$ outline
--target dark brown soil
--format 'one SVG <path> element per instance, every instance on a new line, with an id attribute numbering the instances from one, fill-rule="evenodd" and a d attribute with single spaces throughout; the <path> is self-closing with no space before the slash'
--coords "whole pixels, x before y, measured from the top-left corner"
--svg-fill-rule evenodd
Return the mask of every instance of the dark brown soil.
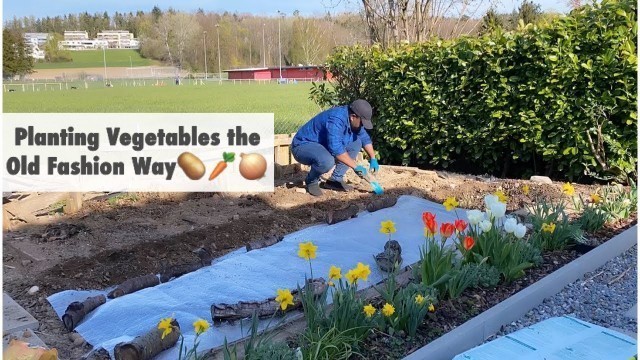
<path id="1" fill-rule="evenodd" d="M 278 183 L 274 193 L 250 194 L 225 194 L 139 193 L 106 200 L 86 201 L 80 213 L 69 216 L 56 213 L 42 217 L 35 223 L 11 222 L 16 230 L 3 234 L 3 289 L 40 321 L 39 336 L 51 347 L 57 348 L 61 359 L 76 359 L 91 349 L 89 345 L 74 347 L 68 333 L 46 300 L 49 295 L 66 289 L 104 289 L 136 276 L 159 272 L 165 266 L 199 260 L 192 250 L 204 246 L 217 257 L 266 236 L 281 236 L 323 221 L 325 211 L 355 204 L 363 210 L 367 202 L 375 196 L 369 191 L 368 184 L 349 177 L 357 189 L 351 193 L 326 192 L 322 198 L 313 198 L 303 192 L 299 185 L 306 174 L 297 173 Z M 508 210 L 513 211 L 533 202 L 536 197 L 557 198 L 561 196 L 561 183 L 546 185 L 517 180 L 504 180 L 440 172 L 414 173 L 384 169 L 378 177 L 385 188 L 385 193 L 392 195 L 413 195 L 440 202 L 451 196 L 457 197 L 462 208 L 482 207 L 483 196 L 500 188 L 510 197 Z M 58 224 L 77 225 L 68 237 L 46 236 L 52 232 L 50 227 Z M 578 192 L 589 194 L 593 188 L 588 186 L 575 186 Z M 36 295 L 28 295 L 27 290 L 35 285 L 41 289 Z M 531 187 L 531 193 L 525 196 L 520 188 L 526 183 Z"/>

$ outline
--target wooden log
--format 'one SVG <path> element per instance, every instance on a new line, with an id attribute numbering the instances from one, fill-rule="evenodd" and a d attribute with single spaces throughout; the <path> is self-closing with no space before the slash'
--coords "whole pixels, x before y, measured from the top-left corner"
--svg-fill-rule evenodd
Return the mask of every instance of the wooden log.
<path id="1" fill-rule="evenodd" d="M 167 282 L 173 278 L 177 278 L 183 275 L 197 270 L 203 267 L 202 262 L 197 263 L 183 264 L 171 266 L 167 268 L 162 269 L 160 272 L 160 281 L 163 283 Z"/>
<path id="2" fill-rule="evenodd" d="M 81 302 L 76 301 L 70 304 L 65 311 L 65 313 L 62 317 L 62 320 L 66 329 L 69 331 L 73 331 L 75 328 L 82 320 L 85 316 L 99 306 L 105 303 L 106 299 L 104 295 L 97 295 L 99 296 L 89 297 Z"/>
<path id="3" fill-rule="evenodd" d="M 253 241 L 246 245 L 246 250 L 249 251 L 258 249 L 270 246 L 274 244 L 275 244 L 283 239 L 283 237 L 270 236 L 259 240 Z"/>
<path id="4" fill-rule="evenodd" d="M 127 280 L 121 284 L 115 289 L 108 293 L 107 297 L 111 299 L 123 296 L 145 288 L 154 286 L 159 284 L 160 282 L 157 276 L 153 274 L 142 276 L 135 278 Z"/>
<path id="5" fill-rule="evenodd" d="M 180 328 L 178 323 L 175 319 L 171 322 L 173 329 L 163 340 L 162 337 L 163 330 L 157 329 L 157 327 L 150 330 L 147 333 L 135 338 L 131 341 L 117 344 L 114 349 L 115 360 L 150 360 L 162 352 L 174 346 L 180 337 Z"/>
<path id="6" fill-rule="evenodd" d="M 239 302 L 235 304 L 213 304 L 211 308 L 212 318 L 214 322 L 227 321 L 232 321 L 251 317 L 255 313 L 258 317 L 262 318 L 271 316 L 280 310 L 280 304 L 272 297 L 262 301 Z M 323 278 L 310 280 L 313 290 L 314 296 L 319 296 L 327 289 L 327 284 Z M 302 304 L 297 289 L 291 292 L 294 297 L 294 304 L 287 307 L 286 312 L 301 308 Z"/>
<path id="7" fill-rule="evenodd" d="M 358 205 L 352 204 L 347 207 L 342 209 L 328 211 L 326 214 L 325 220 L 327 224 L 331 225 L 342 221 L 347 220 L 356 216 L 359 210 Z"/>
<path id="8" fill-rule="evenodd" d="M 203 267 L 210 265 L 213 258 L 213 256 L 209 251 L 202 247 L 201 247 L 194 250 L 193 252 L 200 258 L 200 262 L 196 263 L 191 263 L 176 265 L 171 266 L 163 268 L 160 272 L 160 282 L 164 283 L 167 282 L 173 278 L 177 278 L 183 275 L 197 270 Z"/>
<path id="9" fill-rule="evenodd" d="M 366 210 L 369 212 L 373 212 L 386 208 L 394 206 L 397 202 L 397 198 L 395 197 L 387 197 L 385 198 L 377 199 L 370 202 L 366 205 Z"/>

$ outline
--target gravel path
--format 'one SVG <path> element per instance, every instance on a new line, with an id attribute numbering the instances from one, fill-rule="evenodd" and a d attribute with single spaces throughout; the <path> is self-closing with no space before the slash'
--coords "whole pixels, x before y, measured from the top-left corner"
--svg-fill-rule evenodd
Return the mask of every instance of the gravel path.
<path id="1" fill-rule="evenodd" d="M 585 274 L 583 278 L 565 287 L 561 292 L 550 298 L 545 299 L 543 303 L 526 314 L 523 318 L 504 327 L 498 335 L 505 335 L 549 318 L 564 315 L 569 315 L 591 323 L 609 328 L 619 328 L 637 335 L 637 320 L 626 316 L 627 311 L 637 303 L 637 245 L 612 260 L 593 272 Z"/>

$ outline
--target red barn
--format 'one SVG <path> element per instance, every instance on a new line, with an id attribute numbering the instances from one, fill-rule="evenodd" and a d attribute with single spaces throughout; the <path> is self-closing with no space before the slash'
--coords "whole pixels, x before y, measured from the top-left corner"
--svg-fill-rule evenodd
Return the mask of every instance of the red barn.
<path id="1" fill-rule="evenodd" d="M 307 66 L 283 66 L 280 70 L 280 67 L 256 68 L 225 70 L 228 74 L 228 80 L 261 80 L 280 79 L 280 72 L 283 79 L 306 81 L 319 81 L 326 80 L 331 78 L 330 74 L 325 75 L 323 71 L 319 66 L 311 65 Z"/>

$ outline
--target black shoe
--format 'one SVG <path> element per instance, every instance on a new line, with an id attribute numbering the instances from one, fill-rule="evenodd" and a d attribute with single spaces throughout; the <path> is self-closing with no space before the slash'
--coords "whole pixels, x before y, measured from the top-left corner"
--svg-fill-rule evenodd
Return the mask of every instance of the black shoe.
<path id="1" fill-rule="evenodd" d="M 321 196 L 323 195 L 323 191 L 321 190 L 318 182 L 314 182 L 316 183 L 307 184 L 306 187 L 307 192 L 311 195 L 316 196 Z"/>
<path id="2" fill-rule="evenodd" d="M 330 179 L 325 182 L 323 187 L 327 189 L 329 189 L 337 191 L 348 192 L 352 190 L 353 188 L 342 181 L 338 181 L 332 180 Z"/>

